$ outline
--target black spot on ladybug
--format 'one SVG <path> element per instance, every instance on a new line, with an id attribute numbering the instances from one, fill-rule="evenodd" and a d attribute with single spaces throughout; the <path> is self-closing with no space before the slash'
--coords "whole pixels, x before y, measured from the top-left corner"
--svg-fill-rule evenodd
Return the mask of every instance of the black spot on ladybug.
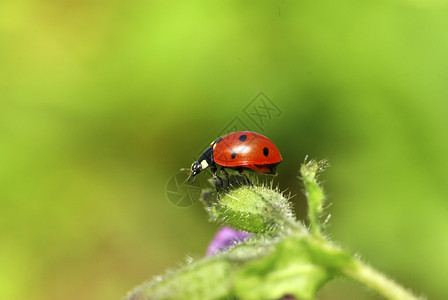
<path id="1" fill-rule="evenodd" d="M 241 135 L 239 138 L 239 140 L 243 142 L 247 139 L 247 135 L 243 134 L 245 135 Z"/>
<path id="2" fill-rule="evenodd" d="M 235 159 L 235 158 L 237 154 L 238 153 L 234 152 L 231 154 L 231 158 L 234 159 Z"/>
<path id="3" fill-rule="evenodd" d="M 263 151 L 264 156 L 266 156 L 267 157 L 269 153 L 269 150 L 266 146 L 265 148 L 264 146 Z"/>

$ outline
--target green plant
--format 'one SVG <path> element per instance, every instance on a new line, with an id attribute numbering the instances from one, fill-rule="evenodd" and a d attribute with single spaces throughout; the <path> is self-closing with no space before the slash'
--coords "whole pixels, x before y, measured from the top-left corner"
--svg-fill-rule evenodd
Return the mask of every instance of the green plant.
<path id="1" fill-rule="evenodd" d="M 318 290 L 333 278 L 345 276 L 357 281 L 374 290 L 388 299 L 419 299 L 412 293 L 348 252 L 335 245 L 324 236 L 320 219 L 325 198 L 323 190 L 317 180 L 317 175 L 326 167 L 326 162 L 305 161 L 300 168 L 300 177 L 303 181 L 309 208 L 308 217 L 311 225 L 309 229 L 301 222 L 296 219 L 291 209 L 289 200 L 275 188 L 263 186 L 246 186 L 232 183 L 218 201 L 208 193 L 204 193 L 204 203 L 213 221 L 223 223 L 237 229 L 252 233 L 250 237 L 212 256 L 198 260 L 178 270 L 170 272 L 156 280 L 141 285 L 129 293 L 126 300 L 149 299 L 280 299 L 284 297 L 306 299 L 314 299 Z"/>

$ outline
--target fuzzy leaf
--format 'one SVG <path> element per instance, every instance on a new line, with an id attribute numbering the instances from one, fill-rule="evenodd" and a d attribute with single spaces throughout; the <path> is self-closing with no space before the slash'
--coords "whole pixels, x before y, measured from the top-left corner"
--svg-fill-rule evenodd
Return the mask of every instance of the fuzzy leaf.
<path id="1" fill-rule="evenodd" d="M 240 269 L 236 276 L 235 285 L 235 293 L 237 297 L 245 299 L 278 299 L 287 294 L 291 294 L 302 299 L 313 299 L 320 288 L 328 281 L 338 274 L 339 267 L 350 264 L 351 260 L 348 255 L 335 249 L 326 249 L 316 244 L 314 240 L 307 238 L 303 237 L 289 237 L 279 243 L 273 253 L 262 259 L 248 263 Z"/>
<path id="2" fill-rule="evenodd" d="M 183 300 L 223 299 L 229 296 L 230 287 L 232 280 L 232 268 L 231 263 L 226 260 L 213 258 L 199 261 L 176 272 L 167 276 L 161 281 L 154 281 L 142 284 L 129 293 L 125 300 L 144 300 L 148 299 L 155 300 L 161 299 L 166 300 L 170 299 Z"/>

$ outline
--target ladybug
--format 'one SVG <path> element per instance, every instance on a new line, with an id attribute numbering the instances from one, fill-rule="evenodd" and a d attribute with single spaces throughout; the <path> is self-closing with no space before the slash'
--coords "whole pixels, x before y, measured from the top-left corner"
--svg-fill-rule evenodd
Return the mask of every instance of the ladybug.
<path id="1" fill-rule="evenodd" d="M 241 174 L 246 168 L 260 173 L 269 174 L 275 174 L 276 167 L 282 160 L 281 154 L 273 142 L 266 137 L 258 133 L 250 131 L 240 131 L 228 134 L 213 141 L 200 157 L 191 165 L 190 174 L 187 180 L 194 179 L 196 175 L 206 168 L 210 167 L 213 173 L 213 177 L 216 178 L 218 167 L 221 167 L 221 172 L 228 175 L 224 168 L 235 169 Z M 243 173 L 246 178 L 248 177 Z"/>

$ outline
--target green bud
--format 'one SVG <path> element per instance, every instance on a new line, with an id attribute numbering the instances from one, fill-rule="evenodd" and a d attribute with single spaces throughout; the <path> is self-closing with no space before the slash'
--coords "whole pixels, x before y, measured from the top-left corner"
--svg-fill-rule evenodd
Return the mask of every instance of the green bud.
<path id="1" fill-rule="evenodd" d="M 220 194 L 220 200 L 208 203 L 208 210 L 213 220 L 227 224 L 236 229 L 242 230 L 253 233 L 266 233 L 275 234 L 289 225 L 296 224 L 293 216 L 293 212 L 287 199 L 280 192 L 261 186 L 242 186 L 235 189 L 231 189 L 225 192 Z"/>

